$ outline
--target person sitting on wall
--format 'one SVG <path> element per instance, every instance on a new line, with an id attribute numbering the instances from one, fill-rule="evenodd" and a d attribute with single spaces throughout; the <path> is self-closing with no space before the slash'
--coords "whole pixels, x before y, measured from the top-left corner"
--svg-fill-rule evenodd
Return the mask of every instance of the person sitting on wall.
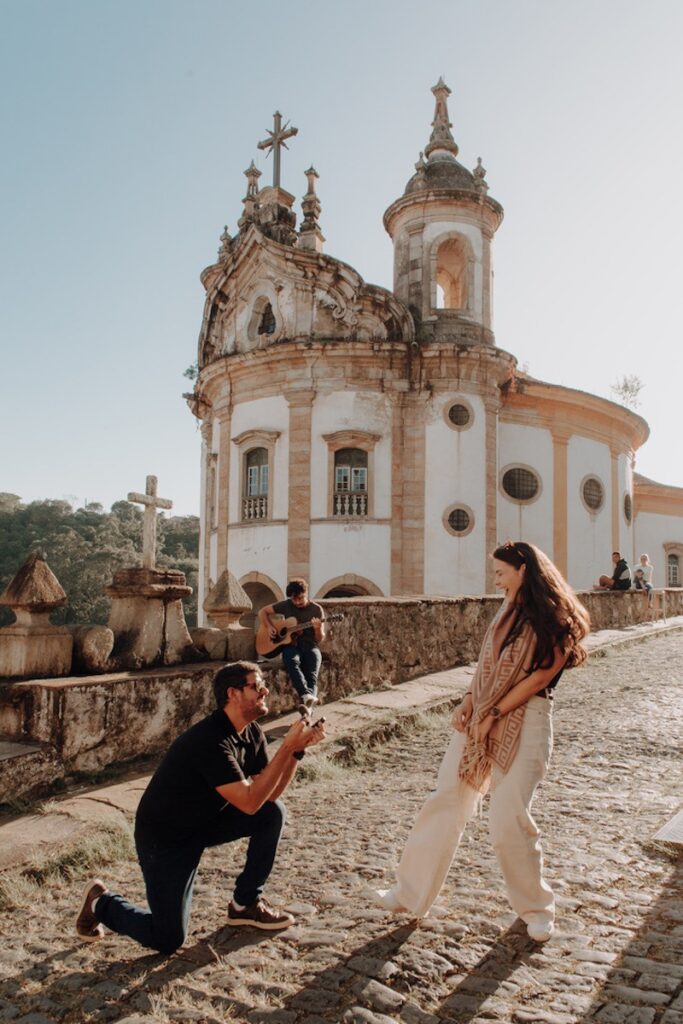
<path id="1" fill-rule="evenodd" d="M 285 618 L 295 618 L 299 624 L 310 624 L 310 627 L 292 635 L 292 641 L 282 647 L 281 653 L 283 662 L 294 688 L 305 706 L 310 709 L 313 705 L 318 703 L 317 690 L 317 680 L 322 658 L 319 645 L 325 638 L 324 615 L 322 607 L 316 603 L 309 600 L 307 581 L 301 578 L 294 578 L 286 585 L 286 600 L 266 606 L 259 611 L 260 621 L 269 627 L 273 639 L 277 638 L 277 627 L 270 617 L 279 614 Z"/>
<path id="2" fill-rule="evenodd" d="M 176 738 L 152 777 L 137 809 L 134 838 L 145 884 L 149 910 L 134 906 L 98 879 L 89 883 L 76 923 L 77 935 L 88 943 L 104 937 L 104 925 L 116 933 L 129 936 L 142 945 L 168 955 L 182 946 L 187 934 L 194 882 L 203 850 L 249 837 L 245 866 L 237 878 L 227 914 L 227 924 L 269 930 L 284 929 L 295 922 L 291 914 L 271 908 L 261 895 L 272 868 L 285 819 L 285 808 L 279 798 L 290 783 L 306 748 L 321 741 L 324 735 L 323 723 L 312 724 L 309 716 L 296 722 L 287 732 L 277 753 L 269 761 L 264 733 L 256 720 L 266 715 L 268 691 L 258 666 L 245 660 L 226 665 L 216 673 L 213 686 L 217 709 Z"/>
<path id="3" fill-rule="evenodd" d="M 624 591 L 631 589 L 631 574 L 629 566 L 619 551 L 612 552 L 612 559 L 614 566 L 613 576 L 601 575 L 599 579 L 597 589 Z"/>
<path id="4" fill-rule="evenodd" d="M 634 572 L 634 587 L 638 590 L 643 590 L 647 592 L 648 602 L 648 607 L 651 607 L 653 602 L 652 594 L 653 588 L 653 576 L 654 566 L 650 563 L 648 553 L 641 554 L 639 563 Z"/>

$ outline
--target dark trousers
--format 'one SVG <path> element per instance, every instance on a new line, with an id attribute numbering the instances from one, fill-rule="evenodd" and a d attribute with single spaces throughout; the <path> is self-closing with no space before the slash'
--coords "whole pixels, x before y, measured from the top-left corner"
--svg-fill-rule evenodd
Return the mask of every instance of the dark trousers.
<path id="1" fill-rule="evenodd" d="M 96 918 L 114 932 L 129 936 L 144 946 L 169 955 L 182 945 L 187 935 L 193 888 L 198 865 L 205 849 L 249 837 L 245 867 L 235 882 L 234 898 L 237 903 L 247 906 L 259 898 L 272 868 L 286 816 L 284 803 L 267 801 L 255 815 L 247 815 L 229 805 L 212 824 L 180 839 L 161 838 L 148 827 L 137 825 L 135 837 L 137 852 L 145 883 L 149 909 L 137 908 L 120 895 L 108 893 L 100 898 L 96 906 Z"/>
<path id="2" fill-rule="evenodd" d="M 282 659 L 291 681 L 298 695 L 303 698 L 310 694 L 317 695 L 317 679 L 322 659 L 319 647 L 307 648 L 299 647 L 295 642 L 282 647 Z"/>

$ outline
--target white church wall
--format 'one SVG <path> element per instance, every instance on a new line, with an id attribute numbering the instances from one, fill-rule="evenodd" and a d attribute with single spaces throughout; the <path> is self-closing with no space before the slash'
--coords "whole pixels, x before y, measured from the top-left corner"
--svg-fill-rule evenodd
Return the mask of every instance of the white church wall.
<path id="1" fill-rule="evenodd" d="M 498 429 L 497 516 L 497 541 L 501 543 L 507 539 L 527 541 L 538 546 L 552 558 L 553 554 L 553 447 L 550 431 L 540 428 L 509 423 L 499 422 Z M 540 481 L 540 492 L 533 501 L 520 503 L 508 497 L 502 488 L 501 480 L 504 470 L 514 466 L 522 466 L 533 471 Z"/>
<path id="2" fill-rule="evenodd" d="M 425 542 L 424 591 L 429 594 L 452 595 L 482 593 L 485 588 L 485 407 L 478 395 L 452 395 L 435 398 L 433 413 L 426 425 L 425 448 Z M 464 536 L 452 535 L 443 524 L 444 513 L 455 504 L 465 506 L 474 514 L 474 528 Z M 459 400 L 471 408 L 472 420 L 466 429 L 452 429 L 445 420 L 444 412 Z"/>
<path id="3" fill-rule="evenodd" d="M 624 497 L 626 493 L 632 494 L 632 477 L 631 458 L 625 454 L 620 454 L 618 458 L 618 493 L 617 498 L 618 502 L 619 542 L 619 550 L 623 553 L 630 565 L 637 556 L 634 552 L 634 538 L 633 523 L 629 524 L 626 519 L 624 511 Z"/>
<path id="4" fill-rule="evenodd" d="M 641 553 L 647 553 L 654 568 L 654 587 L 663 587 L 667 585 L 667 553 L 664 548 L 664 544 L 677 543 L 683 547 L 683 516 L 666 515 L 652 512 L 639 512 L 635 518 L 634 541 L 634 565 L 638 561 Z M 680 564 L 683 571 L 683 557 Z"/>
<path id="5" fill-rule="evenodd" d="M 280 585 L 284 592 L 287 580 L 287 528 L 285 524 L 266 525 L 230 526 L 228 540 L 229 568 L 239 580 L 248 573 L 257 571 L 268 576 Z"/>
<path id="6" fill-rule="evenodd" d="M 612 536 L 611 455 L 608 445 L 580 436 L 573 436 L 569 441 L 567 454 L 568 536 L 567 541 L 568 563 L 568 580 L 575 589 L 589 589 L 601 574 L 611 574 L 613 568 L 611 558 L 613 547 Z M 604 494 L 603 506 L 596 512 L 590 512 L 582 500 L 581 491 L 583 480 L 588 475 L 596 477 L 602 483 Z"/>
<path id="7" fill-rule="evenodd" d="M 325 519 L 328 515 L 328 493 L 331 483 L 328 479 L 329 449 L 323 437 L 341 430 L 359 430 L 381 435 L 374 449 L 373 468 L 374 479 L 368 481 L 374 498 L 374 518 L 389 518 L 391 514 L 391 407 L 385 395 L 375 392 L 361 392 L 349 390 L 318 395 L 312 410 L 311 443 L 311 515 L 313 519 Z"/>
<path id="8" fill-rule="evenodd" d="M 280 431 L 280 436 L 276 443 L 270 484 L 272 505 L 271 519 L 286 519 L 288 514 L 289 407 L 285 398 L 281 396 L 273 396 L 240 403 L 234 406 L 231 425 L 231 438 L 236 437 L 248 430 L 259 430 Z M 229 507 L 229 523 L 241 522 L 242 474 L 238 447 L 231 441 L 230 464 Z M 252 566 L 261 571 L 260 567 Z"/>
<path id="9" fill-rule="evenodd" d="M 309 585 L 312 594 L 316 594 L 320 588 L 330 580 L 349 574 L 360 576 L 374 583 L 386 597 L 390 592 L 391 535 L 389 525 L 346 521 L 340 522 L 313 523 L 311 527 L 311 569 Z"/>

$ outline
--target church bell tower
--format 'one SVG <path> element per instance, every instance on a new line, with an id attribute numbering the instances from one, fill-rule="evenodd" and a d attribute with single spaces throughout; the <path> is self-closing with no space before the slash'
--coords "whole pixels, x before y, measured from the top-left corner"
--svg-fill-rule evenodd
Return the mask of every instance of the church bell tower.
<path id="1" fill-rule="evenodd" d="M 457 161 L 458 147 L 452 135 L 447 102 L 451 91 L 441 77 L 432 90 L 435 98 L 435 110 L 430 139 L 402 196 L 391 205 L 384 214 L 384 224 L 394 244 L 394 294 L 410 308 L 421 340 L 451 341 L 467 344 L 494 344 L 492 324 L 492 239 L 503 218 L 503 207 L 490 197 L 481 158 L 472 172 Z"/>

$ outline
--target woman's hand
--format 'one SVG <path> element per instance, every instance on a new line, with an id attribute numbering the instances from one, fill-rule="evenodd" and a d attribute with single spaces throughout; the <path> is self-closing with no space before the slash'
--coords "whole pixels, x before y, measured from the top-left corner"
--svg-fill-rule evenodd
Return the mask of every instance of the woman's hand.
<path id="1" fill-rule="evenodd" d="M 474 724 L 470 729 L 470 733 L 476 743 L 484 744 L 495 721 L 495 718 L 489 714 L 484 719 L 479 722 Z"/>
<path id="2" fill-rule="evenodd" d="M 452 724 L 455 730 L 461 732 L 465 732 L 472 716 L 473 706 L 473 701 L 471 693 L 467 693 L 455 711 L 452 720 Z"/>

